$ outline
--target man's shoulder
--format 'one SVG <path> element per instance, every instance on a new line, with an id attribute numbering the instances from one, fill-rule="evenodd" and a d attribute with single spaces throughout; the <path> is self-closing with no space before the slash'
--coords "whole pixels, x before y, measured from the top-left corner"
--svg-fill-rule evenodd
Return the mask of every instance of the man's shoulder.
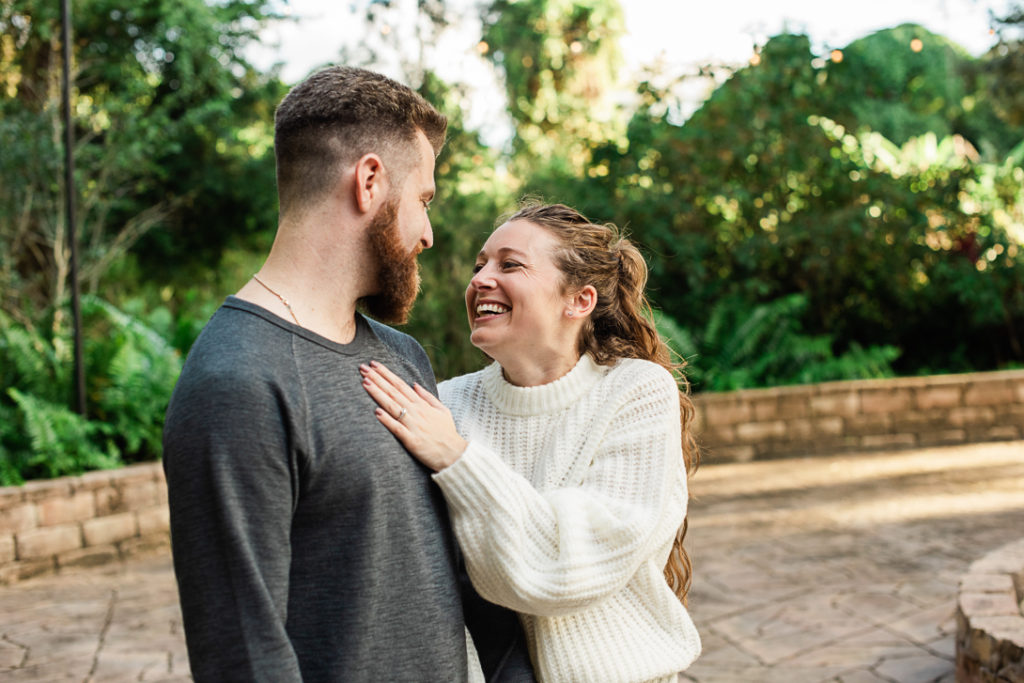
<path id="1" fill-rule="evenodd" d="M 255 385 L 264 385 L 270 376 L 278 374 L 282 368 L 289 370 L 293 367 L 288 333 L 279 333 L 276 327 L 260 316 L 253 315 L 244 308 L 232 304 L 229 299 L 212 316 L 190 349 L 178 381 L 178 388 L 189 387 L 201 392 L 210 391 L 236 392 Z"/>
<path id="2" fill-rule="evenodd" d="M 436 391 L 436 383 L 430 359 L 423 347 L 412 336 L 364 316 L 363 318 L 367 323 L 371 332 L 378 341 L 385 346 L 392 357 L 407 368 L 415 375 L 415 379 L 432 391 Z"/>
<path id="3" fill-rule="evenodd" d="M 395 329 L 385 324 L 364 316 L 363 318 L 368 324 L 371 330 L 378 339 L 401 355 L 412 357 L 426 356 L 426 352 L 417 340 L 408 334 Z"/>

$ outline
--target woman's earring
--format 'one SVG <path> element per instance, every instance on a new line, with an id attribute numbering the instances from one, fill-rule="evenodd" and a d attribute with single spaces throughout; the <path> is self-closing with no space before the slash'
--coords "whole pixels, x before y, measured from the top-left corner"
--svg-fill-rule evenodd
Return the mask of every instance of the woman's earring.
<path id="1" fill-rule="evenodd" d="M 566 316 L 571 318 L 572 316 L 573 318 L 573 313 L 570 309 L 569 311 L 566 311 Z"/>

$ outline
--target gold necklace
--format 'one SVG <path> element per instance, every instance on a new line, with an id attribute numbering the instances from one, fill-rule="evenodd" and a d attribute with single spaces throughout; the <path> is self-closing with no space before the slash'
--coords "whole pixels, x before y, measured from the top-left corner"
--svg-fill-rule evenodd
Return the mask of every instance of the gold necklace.
<path id="1" fill-rule="evenodd" d="M 296 324 L 301 327 L 296 315 L 286 298 L 271 288 L 265 283 L 255 274 L 252 275 L 253 279 L 278 298 L 287 309 L 291 315 Z"/>

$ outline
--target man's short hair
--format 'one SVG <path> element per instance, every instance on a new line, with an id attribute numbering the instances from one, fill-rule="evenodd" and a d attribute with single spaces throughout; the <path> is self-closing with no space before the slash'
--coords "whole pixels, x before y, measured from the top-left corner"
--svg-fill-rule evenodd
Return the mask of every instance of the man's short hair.
<path id="1" fill-rule="evenodd" d="M 355 67 L 335 66 L 318 71 L 294 87 L 281 102 L 275 113 L 275 151 L 281 216 L 322 199 L 338 180 L 343 169 L 369 152 L 381 155 L 393 186 L 399 187 L 417 160 L 415 142 L 417 131 L 422 131 L 437 154 L 443 145 L 447 126 L 447 119 L 413 90 L 382 75 Z"/>

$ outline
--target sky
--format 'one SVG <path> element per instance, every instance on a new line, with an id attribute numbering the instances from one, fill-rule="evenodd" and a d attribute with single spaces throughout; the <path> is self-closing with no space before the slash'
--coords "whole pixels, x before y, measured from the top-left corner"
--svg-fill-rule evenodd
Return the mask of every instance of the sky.
<path id="1" fill-rule="evenodd" d="M 912 21 L 959 44 L 976 56 L 985 52 L 996 40 L 990 28 L 990 10 L 1002 15 L 1009 0 L 732 0 L 622 0 L 627 33 L 621 44 L 625 62 L 626 79 L 659 58 L 670 72 L 683 73 L 701 63 L 738 64 L 748 62 L 756 46 L 784 30 L 807 34 L 819 56 L 876 31 Z M 297 82 L 314 68 L 336 60 L 343 45 L 357 46 L 365 29 L 351 7 L 365 5 L 365 0 L 281 0 L 280 6 L 292 19 L 269 26 L 262 34 L 261 43 L 248 51 L 254 64 L 264 69 L 281 62 L 281 78 L 288 83 Z M 450 0 L 450 6 L 465 8 L 463 25 L 446 32 L 433 52 L 434 68 L 446 81 L 466 83 L 486 97 L 473 97 L 474 104 L 467 112 L 467 124 L 484 129 L 491 125 L 493 138 L 506 135 L 494 122 L 502 117 L 503 110 L 493 68 L 477 55 L 475 48 L 480 35 L 479 23 L 467 0 Z M 382 64 L 378 69 L 394 77 L 400 77 L 391 66 Z M 693 109 L 705 93 L 693 91 L 690 96 Z M 398 4 L 415 8 L 415 0 L 397 0 Z"/>

